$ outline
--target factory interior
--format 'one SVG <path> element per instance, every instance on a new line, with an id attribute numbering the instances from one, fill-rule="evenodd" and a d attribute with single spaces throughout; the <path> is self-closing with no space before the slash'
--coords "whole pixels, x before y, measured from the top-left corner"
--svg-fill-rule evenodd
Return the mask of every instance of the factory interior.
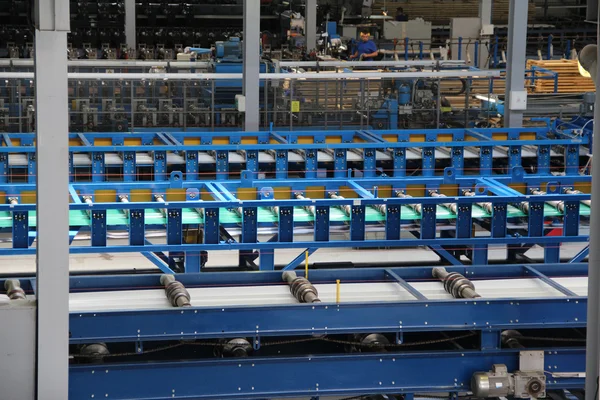
<path id="1" fill-rule="evenodd" d="M 164 400 L 168 399 L 425 400 L 525 399 L 598 400 L 600 368 L 600 212 L 600 198 L 592 198 L 592 186 L 600 187 L 600 164 L 593 164 L 593 142 L 597 104 L 599 0 L 0 0 L 0 321 L 0 400 Z"/>

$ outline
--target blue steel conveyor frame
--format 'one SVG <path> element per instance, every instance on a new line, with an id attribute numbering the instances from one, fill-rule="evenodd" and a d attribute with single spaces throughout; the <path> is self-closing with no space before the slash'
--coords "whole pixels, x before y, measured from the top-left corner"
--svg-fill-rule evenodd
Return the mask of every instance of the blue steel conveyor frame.
<path id="1" fill-rule="evenodd" d="M 103 342 L 110 346 L 126 343 L 141 358 L 123 362 L 112 361 L 108 356 L 102 364 L 81 364 L 75 355 L 70 371 L 70 398 L 153 399 L 181 398 L 208 399 L 240 398 L 257 399 L 297 396 L 354 395 L 379 393 L 402 394 L 411 398 L 416 393 L 449 393 L 449 397 L 469 391 L 470 377 L 477 371 L 487 371 L 495 364 L 505 364 L 511 372 L 519 366 L 520 349 L 501 346 L 501 333 L 506 330 L 522 330 L 524 337 L 549 336 L 547 340 L 525 350 L 543 350 L 547 390 L 575 390 L 583 388 L 584 350 L 580 332 L 573 338 L 574 345 L 566 345 L 558 338 L 554 344 L 551 338 L 586 328 L 586 297 L 578 295 L 556 282 L 555 277 L 587 277 L 587 266 L 583 264 L 521 265 L 447 267 L 448 272 L 460 273 L 477 285 L 478 280 L 534 279 L 559 291 L 555 297 L 535 298 L 468 298 L 434 301 L 413 287 L 414 282 L 433 281 L 431 267 L 345 270 L 316 270 L 310 272 L 310 281 L 316 284 L 392 282 L 416 296 L 412 301 L 348 303 L 318 303 L 293 305 L 188 307 L 184 308 L 148 309 L 129 310 L 103 311 L 101 307 L 84 312 L 75 311 L 70 314 L 70 337 L 73 352 L 79 345 Z M 407 347 L 394 347 L 385 352 L 306 354 L 271 356 L 252 355 L 246 358 L 171 359 L 164 357 L 153 358 L 151 349 L 159 342 L 186 344 L 208 340 L 207 345 L 221 338 L 251 337 L 255 351 L 273 341 L 281 340 L 293 342 L 299 336 L 315 340 L 335 339 L 335 335 L 371 332 L 396 336 L 396 343 L 404 343 L 405 335 L 439 333 L 449 336 L 450 348 L 442 350 L 427 346 Z M 284 285 L 280 271 L 255 273 L 210 273 L 178 275 L 176 280 L 190 289 Z M 71 277 L 71 293 L 84 293 L 153 290 L 163 288 L 160 275 Z M 474 347 L 462 348 L 458 339 L 466 334 L 475 337 Z M 21 281 L 22 288 L 30 294 L 35 294 L 35 279 Z M 146 347 L 149 358 L 143 355 Z"/>

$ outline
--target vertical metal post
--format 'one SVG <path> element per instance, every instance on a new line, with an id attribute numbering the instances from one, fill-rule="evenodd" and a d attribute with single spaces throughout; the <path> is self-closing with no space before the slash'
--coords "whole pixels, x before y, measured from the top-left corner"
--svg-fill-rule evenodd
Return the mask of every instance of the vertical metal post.
<path id="1" fill-rule="evenodd" d="M 36 347 L 37 357 L 36 395 L 38 400 L 68 398 L 69 312 L 69 214 L 68 187 L 69 183 L 68 98 L 67 58 L 65 52 L 69 27 L 69 0 L 41 1 L 37 0 L 35 6 L 35 63 L 37 186 L 37 339 Z"/>
<path id="2" fill-rule="evenodd" d="M 492 0 L 480 0 L 479 11 L 479 17 L 481 22 L 481 26 L 488 25 L 492 24 Z"/>
<path id="3" fill-rule="evenodd" d="M 590 221 L 590 243 L 588 275 L 588 293 L 586 355 L 585 400 L 595 400 L 597 396 L 600 358 L 599 352 L 600 346 L 600 332 L 599 325 L 600 317 L 599 313 L 600 291 L 600 215 L 598 211 L 600 206 L 600 196 L 593 194 Z M 592 166 L 592 188 L 600 189 L 600 162 L 594 162 Z M 596 96 L 594 118 L 600 120 L 600 100 Z M 593 153 L 600 154 L 600 140 L 593 140 Z M 594 124 L 593 133 L 597 138 L 600 133 L 600 124 Z M 596 79 L 596 92 L 600 94 L 600 80 Z M 600 18 L 600 9 L 596 6 L 596 13 Z M 597 60 L 600 60 L 600 51 L 598 51 Z M 598 72 L 600 72 L 600 63 L 597 63 Z M 597 34 L 600 40 L 600 29 Z"/>
<path id="4" fill-rule="evenodd" d="M 136 0 L 124 0 L 125 12 L 125 30 L 126 42 L 128 49 L 136 49 Z"/>
<path id="5" fill-rule="evenodd" d="M 520 0 L 510 0 L 509 19 L 507 64 L 505 107 L 505 127 L 522 127 L 523 117 L 523 109 L 517 104 L 516 99 L 526 97 L 525 86 L 526 44 L 524 39 L 527 34 L 527 27 L 529 2 Z"/>
<path id="6" fill-rule="evenodd" d="M 305 17 L 305 28 L 306 44 L 307 52 L 309 52 L 317 47 L 317 0 L 306 0 Z"/>
<path id="7" fill-rule="evenodd" d="M 260 104 L 259 106 L 260 98 L 259 93 L 260 81 L 260 0 L 245 0 L 243 10 L 244 10 L 243 23 L 244 32 L 243 53 L 243 91 L 245 98 L 246 107 L 245 114 L 245 131 L 258 131 L 260 118 L 259 112 Z"/>

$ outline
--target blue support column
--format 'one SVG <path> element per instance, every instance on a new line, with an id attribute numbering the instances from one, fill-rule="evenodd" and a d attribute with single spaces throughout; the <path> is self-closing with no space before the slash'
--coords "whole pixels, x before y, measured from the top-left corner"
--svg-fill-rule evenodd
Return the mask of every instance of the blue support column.
<path id="1" fill-rule="evenodd" d="M 258 172 L 259 166 L 258 158 L 260 153 L 256 150 L 247 150 L 246 153 L 246 170 L 251 171 L 255 173 Z"/>
<path id="2" fill-rule="evenodd" d="M 376 176 L 376 149 L 365 149 L 363 152 L 364 161 L 363 166 L 363 174 L 364 178 Z"/>
<path id="3" fill-rule="evenodd" d="M 182 245 L 182 209 L 167 209 L 167 245 Z"/>
<path id="4" fill-rule="evenodd" d="M 73 160 L 73 153 L 69 151 L 69 183 L 71 183 L 75 181 L 75 170 Z M 0 183 L 4 183 L 7 181 L 2 181 L 3 175 L 2 170 L 3 172 L 2 160 L 3 154 L 0 154 Z M 7 162 L 6 167 L 8 167 L 8 163 Z"/>
<path id="5" fill-rule="evenodd" d="M 422 206 L 421 225 L 420 239 L 431 239 L 435 238 L 436 234 L 436 206 L 429 204 Z"/>
<path id="6" fill-rule="evenodd" d="M 316 206 L 315 209 L 314 239 L 314 241 L 329 241 L 330 217 L 330 208 L 327 206 Z"/>
<path id="7" fill-rule="evenodd" d="M 124 151 L 123 154 L 123 177 L 124 181 L 129 182 L 136 180 L 136 153 L 132 151 Z"/>
<path id="8" fill-rule="evenodd" d="M 565 170 L 566 174 L 571 175 L 578 174 L 579 170 L 579 146 L 575 145 L 567 145 L 565 152 Z"/>
<path id="9" fill-rule="evenodd" d="M 543 146 L 538 146 L 537 151 L 537 174 L 550 174 L 550 150 L 551 150 L 550 146 L 542 145 Z"/>
<path id="10" fill-rule="evenodd" d="M 13 212 L 12 219 L 13 226 L 12 227 L 12 241 L 13 239 L 12 248 L 29 248 L 29 221 L 28 212 Z"/>
<path id="11" fill-rule="evenodd" d="M 544 221 L 544 202 L 529 202 L 528 223 L 528 237 L 543 237 Z"/>
<path id="12" fill-rule="evenodd" d="M 293 242 L 293 207 L 279 207 L 279 234 L 278 236 L 279 242 Z"/>
<path id="13" fill-rule="evenodd" d="M 186 173 L 185 180 L 197 180 L 198 178 L 199 167 L 198 158 L 198 151 L 186 151 L 185 155 L 186 159 Z"/>
<path id="14" fill-rule="evenodd" d="M 219 208 L 213 208 L 211 209 L 205 209 L 204 232 L 204 244 L 218 244 L 220 236 L 219 227 Z"/>
<path id="15" fill-rule="evenodd" d="M 493 208 L 491 226 L 491 236 L 497 238 L 502 238 L 506 237 L 507 229 L 507 205 L 502 203 L 494 203 Z"/>
<path id="16" fill-rule="evenodd" d="M 9 166 L 8 161 L 8 153 L 0 153 L 0 184 L 3 183 L 7 183 L 8 181 Z"/>
<path id="17" fill-rule="evenodd" d="M 133 210 L 133 209 L 129 211 L 129 242 L 130 246 L 141 246 L 145 244 L 145 209 L 139 209 Z"/>
<path id="18" fill-rule="evenodd" d="M 422 172 L 423 176 L 427 176 L 427 177 L 435 175 L 435 147 L 424 147 L 422 150 Z"/>
<path id="19" fill-rule="evenodd" d="M 91 213 L 91 235 L 92 237 L 91 242 L 93 247 L 105 247 L 107 244 L 107 227 L 106 220 L 107 214 L 106 210 L 92 210 Z"/>
<path id="20" fill-rule="evenodd" d="M 28 183 L 35 183 L 36 181 L 37 161 L 36 157 L 37 157 L 36 153 L 28 153 L 28 175 L 27 179 Z"/>
<path id="21" fill-rule="evenodd" d="M 365 240 L 365 206 L 352 206 L 351 209 L 352 212 L 351 215 L 350 236 L 352 241 L 360 241 Z"/>
<path id="22" fill-rule="evenodd" d="M 564 236 L 579 236 L 579 226 L 580 222 L 579 218 L 580 206 L 580 201 L 565 201 L 564 206 L 564 222 L 563 224 Z"/>
<path id="23" fill-rule="evenodd" d="M 104 153 L 94 152 L 92 155 L 92 182 L 101 182 L 105 180 L 105 158 Z"/>
<path id="24" fill-rule="evenodd" d="M 229 173 L 229 151 L 216 151 L 216 176 L 217 180 L 227 180 Z"/>
<path id="25" fill-rule="evenodd" d="M 401 232 L 401 207 L 398 205 L 388 205 L 386 208 L 386 240 L 399 240 Z"/>
<path id="26" fill-rule="evenodd" d="M 511 168 L 519 167 L 522 165 L 521 161 L 522 147 L 520 146 L 510 146 L 508 152 L 509 168 L 513 169 Z"/>
<path id="27" fill-rule="evenodd" d="M 154 181 L 163 181 L 167 179 L 167 156 L 166 151 L 156 151 L 154 154 Z"/>
<path id="28" fill-rule="evenodd" d="M 305 160 L 306 164 L 305 169 L 305 177 L 309 179 L 313 179 L 317 177 L 318 159 L 318 153 L 316 149 L 309 149 L 305 151 Z"/>
<path id="29" fill-rule="evenodd" d="M 277 150 L 276 155 L 276 179 L 288 179 L 288 150 Z"/>
<path id="30" fill-rule="evenodd" d="M 500 349 L 501 345 L 501 332 L 498 330 L 485 330 L 481 332 L 481 350 L 486 351 L 496 350 Z"/>
<path id="31" fill-rule="evenodd" d="M 257 208 L 253 207 L 243 208 L 242 215 L 242 234 L 241 239 L 242 243 L 257 243 L 257 226 L 258 224 L 257 219 L 258 215 Z"/>
<path id="32" fill-rule="evenodd" d="M 493 147 L 489 146 L 485 146 L 480 148 L 480 175 L 487 176 L 492 175 L 493 159 Z"/>
<path id="33" fill-rule="evenodd" d="M 457 207 L 456 233 L 456 238 L 467 238 L 471 237 L 472 233 L 472 204 L 458 204 Z"/>
<path id="34" fill-rule="evenodd" d="M 393 177 L 402 177 L 406 176 L 406 149 L 402 148 L 398 148 L 393 151 L 393 158 L 394 166 Z"/>
<path id="35" fill-rule="evenodd" d="M 347 149 L 335 149 L 334 152 L 334 177 L 338 178 L 342 178 L 347 176 Z"/>
<path id="36" fill-rule="evenodd" d="M 463 175 L 464 171 L 464 152 L 463 148 L 459 147 L 455 147 L 451 149 L 452 159 L 452 167 L 454 168 L 456 176 L 457 175 Z"/>

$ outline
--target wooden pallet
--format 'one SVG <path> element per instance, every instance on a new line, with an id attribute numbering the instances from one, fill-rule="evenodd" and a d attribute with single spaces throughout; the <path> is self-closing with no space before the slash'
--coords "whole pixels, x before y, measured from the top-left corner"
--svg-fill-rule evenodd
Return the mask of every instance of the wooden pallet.
<path id="1" fill-rule="evenodd" d="M 591 78 L 587 78 L 580 75 L 577 60 L 528 60 L 526 68 L 529 70 L 535 67 L 541 68 L 558 73 L 558 93 L 582 93 L 595 91 L 595 86 Z M 542 80 L 538 79 L 531 87 L 531 91 L 535 93 L 554 93 L 555 87 L 555 83 L 553 79 Z M 541 76 L 546 75 L 542 72 L 536 72 L 536 76 Z"/>
<path id="2" fill-rule="evenodd" d="M 395 15 L 395 11 L 398 7 L 402 7 L 409 18 L 422 18 L 426 21 L 430 21 L 435 25 L 448 25 L 451 18 L 461 18 L 468 17 L 477 18 L 479 13 L 479 0 L 431 0 L 427 1 L 419 0 L 401 0 L 397 1 L 387 0 L 376 0 L 373 6 L 373 14 L 381 14 L 385 8 L 391 15 Z M 509 13 L 509 0 L 494 0 L 494 5 L 492 11 L 492 22 L 495 24 L 507 24 Z M 535 17 L 535 4 L 529 0 L 529 10 L 528 17 L 530 21 Z"/>

